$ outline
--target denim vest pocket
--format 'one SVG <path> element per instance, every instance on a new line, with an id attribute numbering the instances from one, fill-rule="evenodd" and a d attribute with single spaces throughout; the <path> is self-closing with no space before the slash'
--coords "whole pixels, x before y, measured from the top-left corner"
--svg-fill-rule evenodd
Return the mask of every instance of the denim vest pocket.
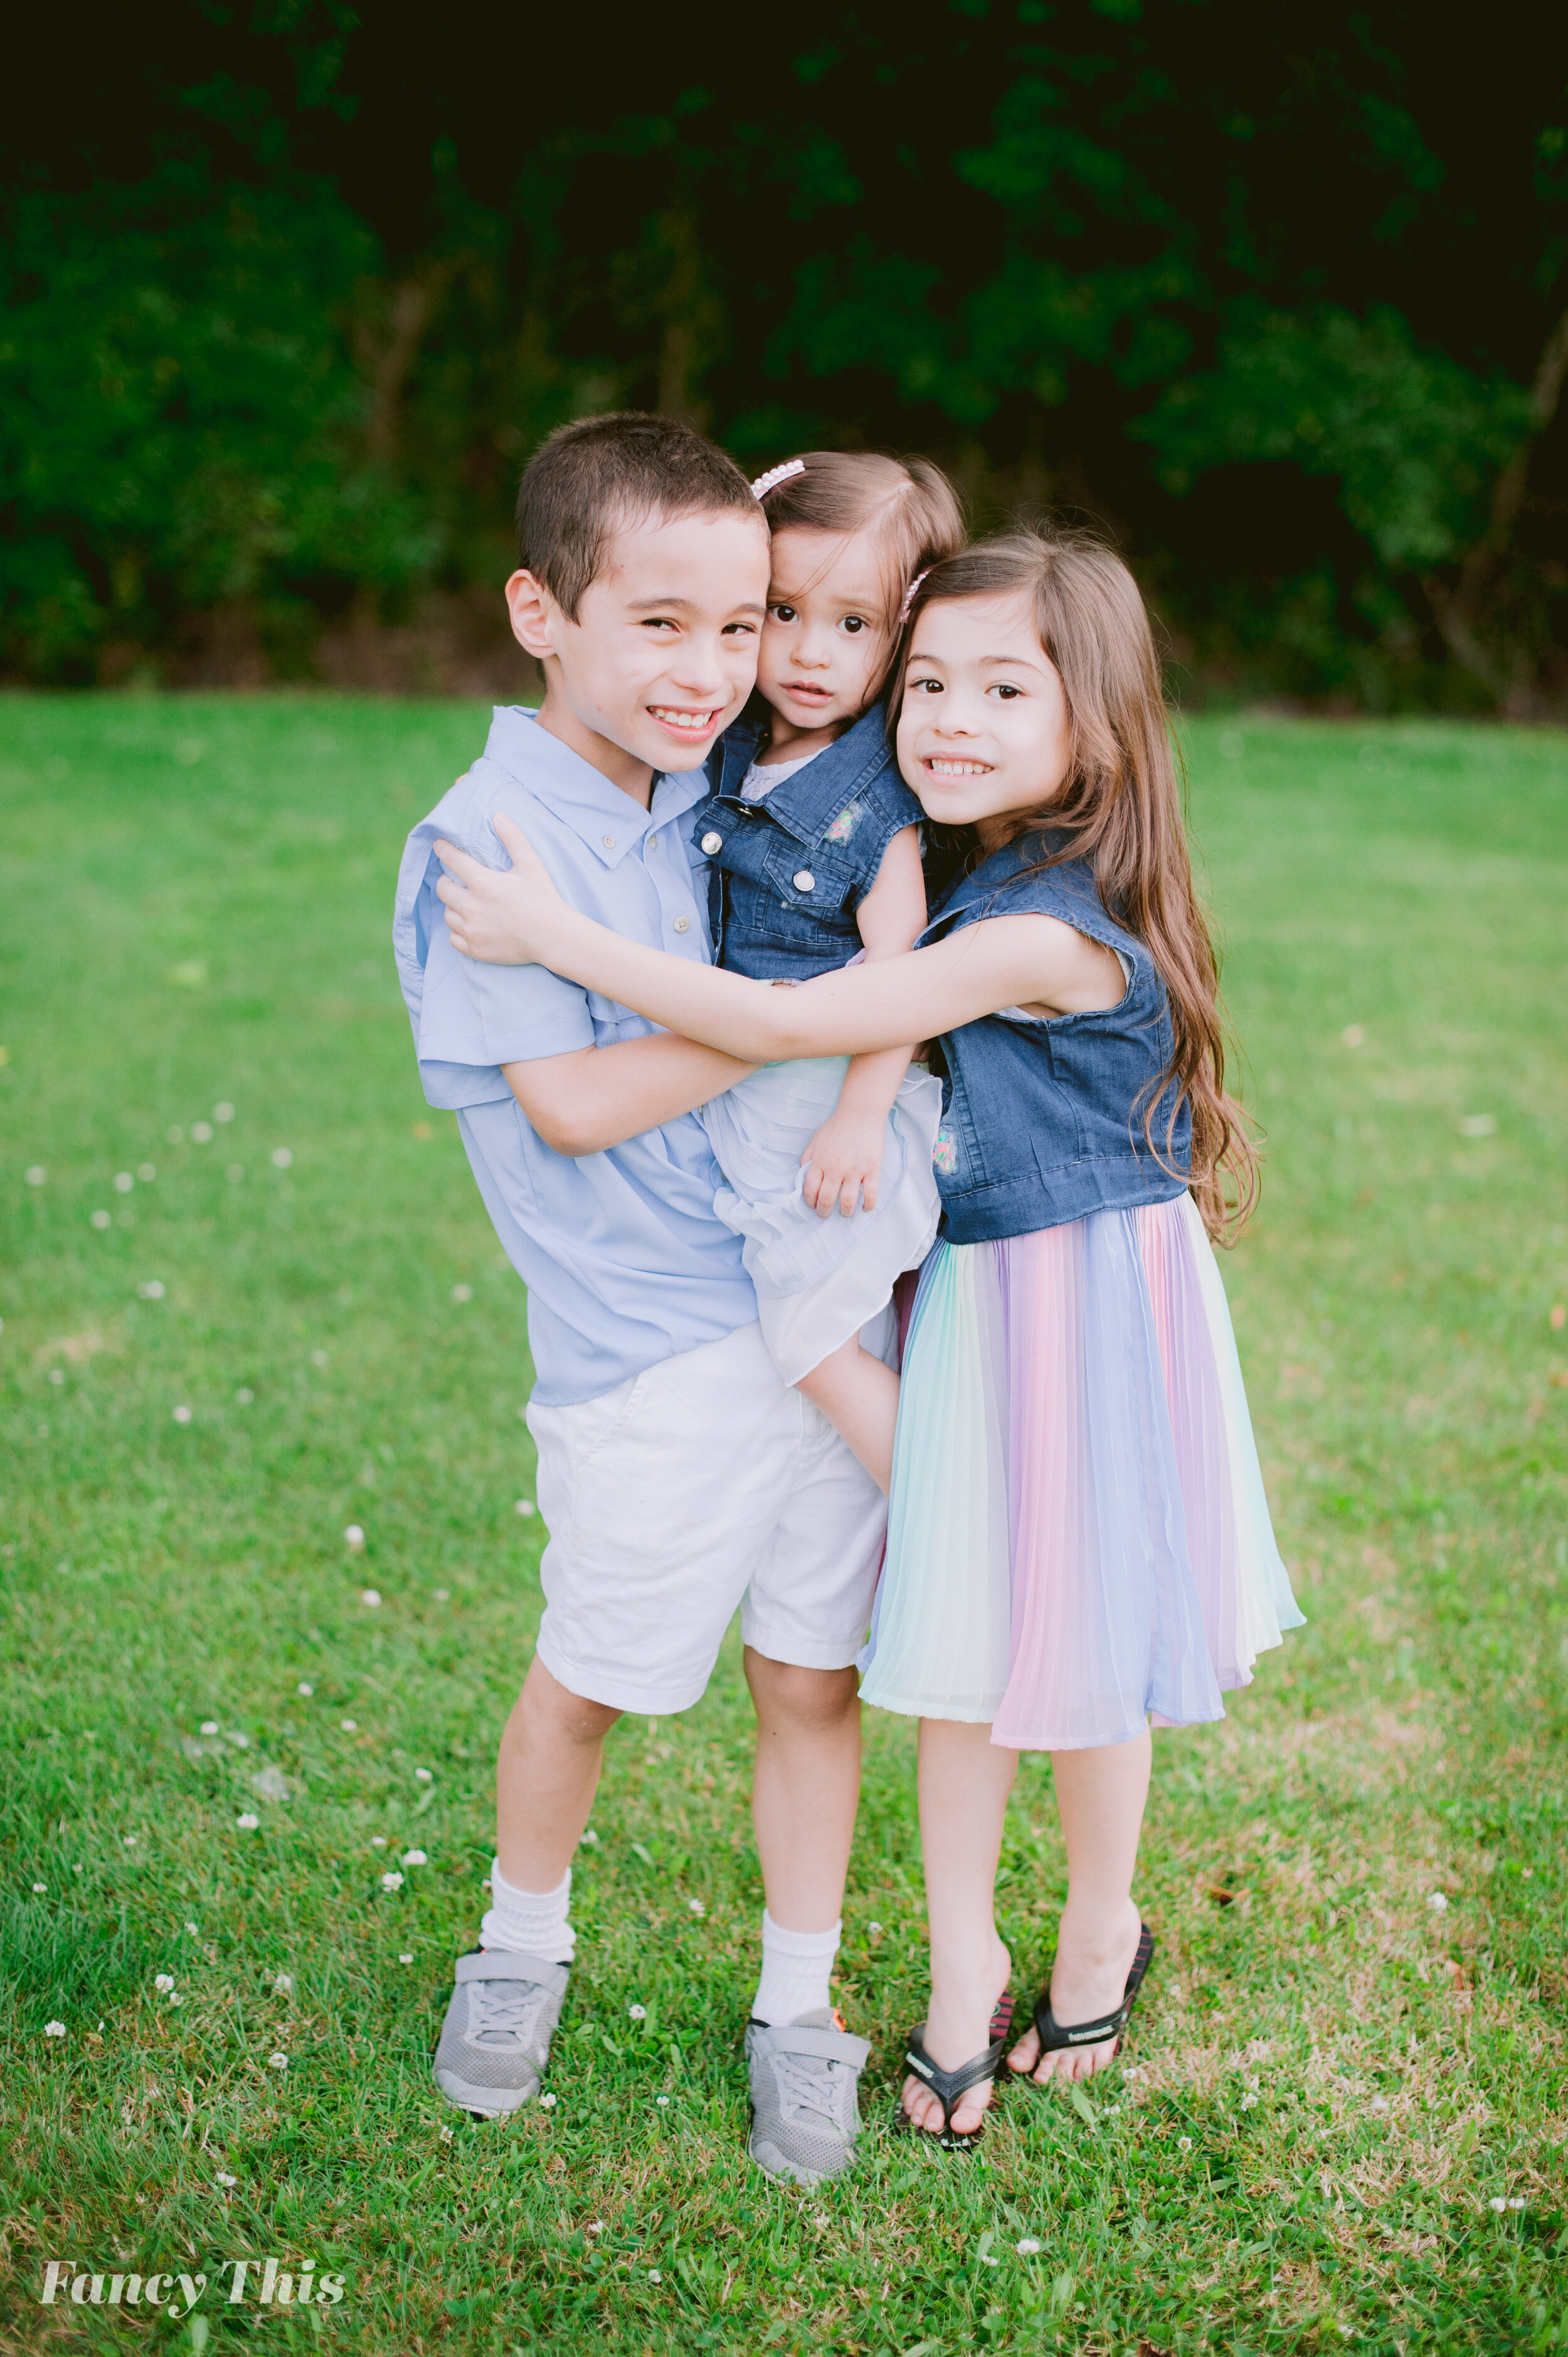
<path id="1" fill-rule="evenodd" d="M 859 933 L 852 906 L 854 869 L 822 844 L 812 849 L 797 842 L 775 839 L 768 844 L 755 897 L 751 931 L 754 939 L 802 949 L 829 936 L 859 947 Z"/>

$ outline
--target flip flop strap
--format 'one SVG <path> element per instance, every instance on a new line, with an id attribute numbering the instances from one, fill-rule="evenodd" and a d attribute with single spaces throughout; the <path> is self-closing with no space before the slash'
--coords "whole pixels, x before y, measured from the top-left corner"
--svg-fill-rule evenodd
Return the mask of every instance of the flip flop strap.
<path id="1" fill-rule="evenodd" d="M 1095 2021 L 1068 2026 L 1058 2023 L 1050 2007 L 1048 1980 L 1036 2001 L 1034 2018 L 1044 2051 L 1097 2043 L 1124 2031 L 1156 1943 L 1151 1927 L 1143 1922 L 1138 1945 L 1126 1982 L 1122 2002 L 1114 2011 Z"/>
<path id="2" fill-rule="evenodd" d="M 986 2052 L 974 2058 L 950 2072 L 936 2065 L 926 2050 L 922 2039 L 912 2035 L 907 2048 L 906 2060 L 918 2077 L 936 2093 L 949 2114 L 961 2096 L 978 2085 L 995 2078 L 1005 2041 L 999 2040 L 989 2047 Z"/>

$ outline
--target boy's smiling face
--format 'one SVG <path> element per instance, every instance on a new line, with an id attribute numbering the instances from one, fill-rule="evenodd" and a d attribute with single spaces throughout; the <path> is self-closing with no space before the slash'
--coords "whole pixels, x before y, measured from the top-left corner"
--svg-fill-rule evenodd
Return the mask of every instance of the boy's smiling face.
<path id="1" fill-rule="evenodd" d="M 654 771 L 687 771 L 701 762 L 719 731 L 738 714 L 753 688 L 768 593 L 770 544 L 760 509 L 755 521 L 736 511 L 648 516 L 612 535 L 602 565 L 570 619 L 531 573 L 520 571 L 507 585 L 514 634 L 544 665 L 548 690 L 539 722 L 646 806 Z"/>

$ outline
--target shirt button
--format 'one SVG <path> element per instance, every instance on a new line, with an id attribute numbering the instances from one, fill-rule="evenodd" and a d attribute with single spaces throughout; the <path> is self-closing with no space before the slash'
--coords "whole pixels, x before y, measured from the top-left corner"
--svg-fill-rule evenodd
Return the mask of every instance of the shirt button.
<path id="1" fill-rule="evenodd" d="M 646 838 L 647 846 L 651 847 L 657 844 L 658 838 L 656 832 L 650 832 Z"/>
<path id="2" fill-rule="evenodd" d="M 673 920 L 673 929 L 677 933 L 683 934 L 689 931 L 690 925 L 690 919 L 682 915 Z"/>
<path id="3" fill-rule="evenodd" d="M 718 853 L 722 847 L 723 838 L 717 832 L 710 830 L 701 838 L 700 848 L 704 855 L 711 856 Z"/>
<path id="4" fill-rule="evenodd" d="M 617 839 L 614 834 L 607 834 L 601 838 L 605 848 L 615 848 Z"/>
<path id="5" fill-rule="evenodd" d="M 792 880 L 795 888 L 803 893 L 809 893 L 814 889 L 815 879 L 813 875 L 810 870 L 802 869 L 795 874 Z"/>

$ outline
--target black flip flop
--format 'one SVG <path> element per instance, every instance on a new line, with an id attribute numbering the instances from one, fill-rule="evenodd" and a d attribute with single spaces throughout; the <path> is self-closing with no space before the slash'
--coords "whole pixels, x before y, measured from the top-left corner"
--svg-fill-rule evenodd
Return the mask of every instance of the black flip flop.
<path id="1" fill-rule="evenodd" d="M 943 2126 L 939 2133 L 918 2128 L 905 2110 L 900 2097 L 896 2103 L 893 2127 L 895 2134 L 913 2134 L 950 2151 L 968 2151 L 980 2142 L 984 2123 L 967 2132 L 958 2132 L 951 2127 L 952 2113 L 964 2093 L 989 2081 L 998 2087 L 1000 2067 L 1012 2029 L 1015 2003 L 1009 1991 L 999 1998 L 990 2023 L 991 2040 L 987 2051 L 950 2072 L 944 2071 L 930 2058 L 923 2040 L 924 2022 L 909 2033 L 905 2058 L 912 2072 L 936 2094 L 943 2108 Z"/>
<path id="2" fill-rule="evenodd" d="M 1050 1977 L 1048 1974 L 1035 2007 L 1034 2022 L 1040 2040 L 1040 2059 L 1048 2052 L 1092 2045 L 1114 2037 L 1118 2052 L 1139 1991 L 1156 1947 L 1155 1936 L 1145 1921 L 1142 1923 L 1139 1942 L 1119 2007 L 1098 2020 L 1074 2025 L 1060 2025 L 1055 2018 L 1049 2001 Z M 1017 2081 L 1045 2088 L 1051 2081 L 1036 2081 L 1031 2072 L 1012 2073 Z"/>

